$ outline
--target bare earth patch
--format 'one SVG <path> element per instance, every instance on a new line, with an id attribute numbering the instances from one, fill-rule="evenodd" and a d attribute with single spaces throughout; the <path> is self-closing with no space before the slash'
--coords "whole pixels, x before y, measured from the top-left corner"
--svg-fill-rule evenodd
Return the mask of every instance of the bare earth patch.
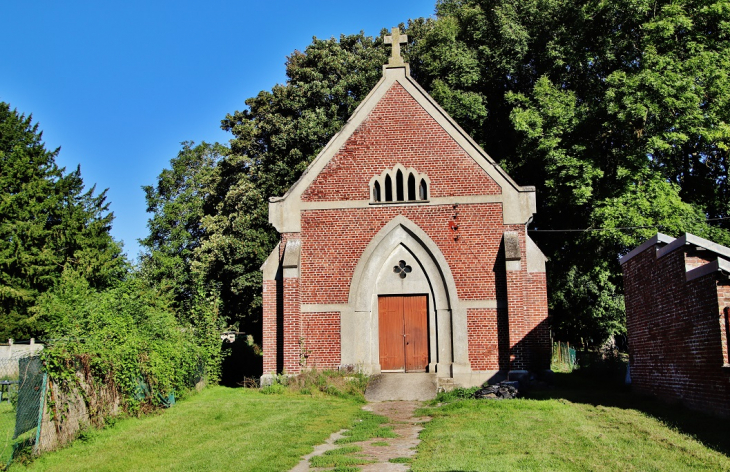
<path id="1" fill-rule="evenodd" d="M 410 465 L 404 459 L 415 457 L 416 447 L 420 441 L 418 437 L 420 432 L 423 428 L 422 424 L 430 420 L 430 417 L 414 417 L 414 411 L 422 406 L 421 402 L 415 401 L 387 401 L 383 402 L 370 403 L 362 409 L 388 418 L 388 422 L 381 425 L 386 427 L 390 426 L 398 437 L 385 439 L 375 438 L 348 444 L 363 448 L 356 455 L 373 462 L 358 466 L 363 472 L 371 471 L 375 472 L 406 471 L 410 469 Z M 307 468 L 310 455 L 292 470 L 297 471 L 322 471 L 327 469 Z M 325 452 L 317 448 L 315 454 Z M 400 462 L 390 462 L 392 459 Z"/>

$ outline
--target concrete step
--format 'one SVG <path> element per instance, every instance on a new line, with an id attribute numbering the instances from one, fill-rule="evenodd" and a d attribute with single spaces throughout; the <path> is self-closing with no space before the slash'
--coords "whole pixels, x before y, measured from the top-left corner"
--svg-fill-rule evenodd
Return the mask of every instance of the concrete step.
<path id="1" fill-rule="evenodd" d="M 366 400 L 371 402 L 390 401 L 424 401 L 434 399 L 437 393 L 437 382 L 436 375 L 432 373 L 385 373 L 377 375 L 371 377 L 366 390 L 365 395 Z"/>
<path id="2" fill-rule="evenodd" d="M 453 378 L 448 378 L 442 377 L 437 379 L 437 392 L 448 392 L 454 390 L 456 386 Z"/>

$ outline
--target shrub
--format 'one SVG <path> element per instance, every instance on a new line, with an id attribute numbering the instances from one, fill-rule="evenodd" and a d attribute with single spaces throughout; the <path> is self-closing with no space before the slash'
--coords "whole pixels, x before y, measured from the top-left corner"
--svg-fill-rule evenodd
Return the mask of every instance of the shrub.
<path id="1" fill-rule="evenodd" d="M 205 307 L 189 317 L 194 321 L 182 323 L 167 300 L 138 277 L 132 276 L 103 291 L 95 291 L 78 273 L 66 270 L 58 287 L 40 297 L 36 311 L 39 321 L 54 340 L 42 354 L 50 376 L 60 382 L 79 382 L 74 373 L 81 366 L 96 380 L 113 383 L 120 393 L 127 411 L 138 412 L 142 405 L 159 406 L 173 393 L 179 397 L 200 381 L 217 379 L 220 363 L 220 340 L 216 338 L 219 331 L 213 310 L 207 315 Z"/>
<path id="2" fill-rule="evenodd" d="M 290 390 L 301 394 L 312 395 L 316 393 L 324 394 L 344 398 L 353 398 L 359 401 L 364 401 L 364 394 L 367 383 L 367 376 L 362 374 L 331 370 L 320 370 L 312 369 L 295 376 L 290 377 L 286 380 Z"/>

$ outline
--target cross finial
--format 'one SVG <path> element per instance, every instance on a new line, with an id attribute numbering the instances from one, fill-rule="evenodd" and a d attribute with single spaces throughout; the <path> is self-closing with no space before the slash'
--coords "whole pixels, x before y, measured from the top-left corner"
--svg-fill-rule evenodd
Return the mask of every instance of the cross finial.
<path id="1" fill-rule="evenodd" d="M 390 59 L 389 57 L 388 67 L 397 66 L 403 66 L 404 64 L 403 59 L 401 55 L 400 44 L 406 44 L 408 40 L 407 35 L 401 35 L 398 27 L 394 27 L 392 30 L 391 36 L 384 36 L 384 44 L 392 44 L 392 51 Z"/>

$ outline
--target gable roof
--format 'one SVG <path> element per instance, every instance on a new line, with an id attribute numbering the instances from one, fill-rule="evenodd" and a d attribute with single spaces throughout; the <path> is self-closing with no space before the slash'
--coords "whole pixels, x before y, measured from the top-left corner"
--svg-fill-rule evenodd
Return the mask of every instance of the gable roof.
<path id="1" fill-rule="evenodd" d="M 413 98 L 443 129 L 502 189 L 501 195 L 485 196 L 482 200 L 492 202 L 501 202 L 503 206 L 503 218 L 505 224 L 527 224 L 535 212 L 536 204 L 534 186 L 518 186 L 507 174 L 434 100 L 415 80 L 411 78 L 408 63 L 397 66 L 384 66 L 382 78 L 360 104 L 340 131 L 336 133 L 310 164 L 301 176 L 282 197 L 271 197 L 269 207 L 269 221 L 281 232 L 297 232 L 301 230 L 301 209 L 332 208 L 332 202 L 302 202 L 302 194 L 360 126 L 368 117 L 375 107 L 395 83 L 400 84 Z M 482 203 L 478 197 L 460 197 L 459 202 L 472 199 L 476 203 Z M 358 202 L 348 202 L 348 207 L 352 208 Z M 435 200 L 431 204 L 444 204 L 449 202 L 440 202 Z M 359 204 L 366 208 L 369 203 L 364 201 Z"/>
<path id="2" fill-rule="evenodd" d="M 721 272 L 726 274 L 730 274 L 730 248 L 721 245 L 689 233 L 685 233 L 682 237 L 674 238 L 658 232 L 656 235 L 619 259 L 620 265 L 624 264 L 637 255 L 649 248 L 655 246 L 656 248 L 655 252 L 656 260 L 678 249 L 683 248 L 700 249 L 714 254 L 717 258 L 697 268 L 691 270 L 687 272 L 687 280 L 691 280 L 714 272 Z"/>

